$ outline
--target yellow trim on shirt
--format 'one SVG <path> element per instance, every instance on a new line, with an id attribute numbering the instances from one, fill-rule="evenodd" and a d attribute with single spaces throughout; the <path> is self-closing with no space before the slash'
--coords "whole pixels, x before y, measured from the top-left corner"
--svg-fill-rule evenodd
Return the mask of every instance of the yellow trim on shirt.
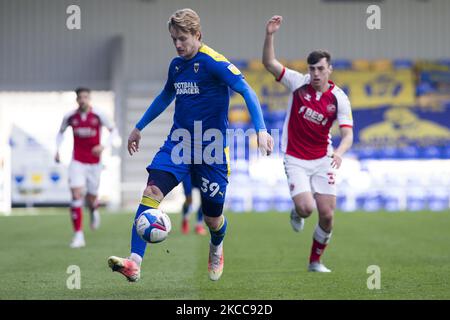
<path id="1" fill-rule="evenodd" d="M 199 51 L 210 56 L 211 57 L 216 61 L 221 62 L 221 61 L 225 62 L 229 62 L 223 55 L 217 52 L 211 48 L 204 44 L 200 47 Z"/>

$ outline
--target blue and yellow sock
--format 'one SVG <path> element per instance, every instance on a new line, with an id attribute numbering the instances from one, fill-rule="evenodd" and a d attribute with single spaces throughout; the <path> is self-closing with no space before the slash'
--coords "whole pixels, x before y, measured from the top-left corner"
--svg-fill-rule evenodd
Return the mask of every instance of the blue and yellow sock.
<path id="1" fill-rule="evenodd" d="M 135 221 L 142 212 L 149 209 L 154 208 L 158 208 L 160 202 L 144 195 L 136 212 L 134 220 L 132 229 L 131 242 L 131 253 L 135 253 L 142 257 L 144 256 L 146 248 L 147 242 L 142 239 L 138 234 L 136 228 Z"/>
<path id="2" fill-rule="evenodd" d="M 225 216 L 221 216 L 223 217 L 223 219 L 221 224 L 216 230 L 210 229 L 211 239 L 211 243 L 216 246 L 220 245 L 222 242 L 225 236 L 227 227 L 227 220 Z"/>
<path id="3" fill-rule="evenodd" d="M 182 209 L 183 220 L 184 219 L 188 218 L 187 217 L 187 213 L 188 215 L 191 206 L 185 203 L 184 202 Z"/>
<path id="4" fill-rule="evenodd" d="M 197 212 L 197 223 L 200 224 L 203 222 L 203 214 L 201 206 L 200 206 Z"/>

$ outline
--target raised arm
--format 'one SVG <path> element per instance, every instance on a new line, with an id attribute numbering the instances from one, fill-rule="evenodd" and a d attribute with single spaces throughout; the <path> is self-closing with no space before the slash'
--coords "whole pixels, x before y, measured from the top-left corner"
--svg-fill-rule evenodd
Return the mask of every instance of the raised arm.
<path id="1" fill-rule="evenodd" d="M 274 45 L 274 33 L 280 28 L 282 21 L 282 16 L 275 15 L 267 22 L 266 27 L 266 32 L 263 50 L 262 62 L 266 69 L 275 76 L 276 80 L 281 76 L 283 69 L 283 65 L 277 60 L 275 56 Z"/>

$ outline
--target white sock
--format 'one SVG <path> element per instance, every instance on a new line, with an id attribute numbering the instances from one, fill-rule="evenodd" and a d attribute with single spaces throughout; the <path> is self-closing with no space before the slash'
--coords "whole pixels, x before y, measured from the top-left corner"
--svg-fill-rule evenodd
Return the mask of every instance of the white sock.
<path id="1" fill-rule="evenodd" d="M 139 266 L 141 266 L 142 261 L 142 257 L 139 255 L 135 253 L 131 253 L 130 257 L 129 258 L 133 261 Z"/>
<path id="2" fill-rule="evenodd" d="M 314 234 L 313 236 L 315 240 L 322 244 L 328 244 L 330 240 L 332 233 L 333 232 L 328 233 L 323 230 L 318 224 L 315 229 Z"/>
<path id="3" fill-rule="evenodd" d="M 217 246 L 213 244 L 210 241 L 210 244 L 212 248 L 215 252 L 220 252 L 222 250 L 223 246 L 223 241 L 218 245 Z"/>
<path id="4" fill-rule="evenodd" d="M 79 230 L 81 231 L 76 231 L 75 234 L 75 236 L 80 237 L 84 237 L 84 235 L 83 231 Z"/>

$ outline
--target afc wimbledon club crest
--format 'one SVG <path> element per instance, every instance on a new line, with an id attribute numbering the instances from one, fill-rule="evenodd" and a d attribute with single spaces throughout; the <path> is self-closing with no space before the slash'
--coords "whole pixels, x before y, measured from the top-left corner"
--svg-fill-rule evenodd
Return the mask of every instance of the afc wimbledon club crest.
<path id="1" fill-rule="evenodd" d="M 196 74 L 199 70 L 199 63 L 194 63 L 194 71 Z"/>

